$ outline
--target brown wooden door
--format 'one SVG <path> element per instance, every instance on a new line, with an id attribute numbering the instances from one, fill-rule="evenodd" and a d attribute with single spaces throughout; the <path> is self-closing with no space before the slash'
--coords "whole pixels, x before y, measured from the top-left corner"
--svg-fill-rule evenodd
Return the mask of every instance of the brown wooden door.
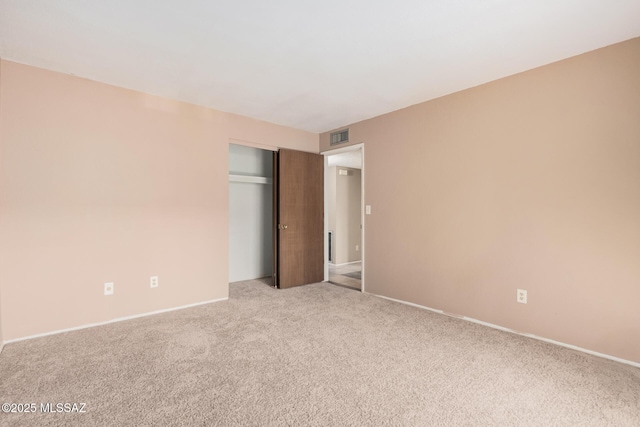
<path id="1" fill-rule="evenodd" d="M 285 288 L 324 281 L 324 164 L 322 155 L 291 150 L 280 149 L 279 153 L 277 178 L 278 190 L 278 221 L 277 228 L 278 242 L 277 261 L 278 265 L 277 282 L 280 288 Z"/>

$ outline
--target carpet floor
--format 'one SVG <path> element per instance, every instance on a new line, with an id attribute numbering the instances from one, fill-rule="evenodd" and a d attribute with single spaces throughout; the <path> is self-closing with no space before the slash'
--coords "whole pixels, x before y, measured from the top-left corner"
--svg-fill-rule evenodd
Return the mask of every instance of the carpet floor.
<path id="1" fill-rule="evenodd" d="M 0 402 L 37 403 L 37 413 L 0 413 L 0 425 L 71 425 L 156 426 L 171 425 L 262 426 L 551 426 L 640 426 L 640 369 L 550 344 L 403 305 L 325 283 L 277 291 L 257 280 L 232 284 L 228 301 L 6 345 L 0 357 Z M 40 413 L 40 403 L 86 403 L 85 413 Z"/>

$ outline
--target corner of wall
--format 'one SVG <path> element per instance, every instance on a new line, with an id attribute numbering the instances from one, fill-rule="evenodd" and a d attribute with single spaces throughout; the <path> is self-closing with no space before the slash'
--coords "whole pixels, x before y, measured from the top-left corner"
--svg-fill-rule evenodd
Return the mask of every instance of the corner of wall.
<path id="1" fill-rule="evenodd" d="M 11 303 L 0 306 L 0 342 L 12 343 L 16 340 L 177 307 L 228 297 L 228 186 L 228 146 L 230 140 L 255 141 L 258 145 L 318 152 L 319 134 L 142 93 L 19 63 L 2 60 L 2 141 L 0 212 L 0 277 L 2 296 Z M 116 281 L 116 295 L 105 305 L 100 289 L 104 282 Z M 151 252 L 140 262 L 134 262 L 151 235 L 160 250 Z M 34 227 L 46 231 L 41 239 L 22 239 L 21 233 Z M 92 253 L 106 256 L 86 256 L 82 271 L 76 271 L 67 261 Z M 150 295 L 147 280 L 150 275 L 160 276 L 160 290 Z M 52 139 L 61 143 L 55 145 L 57 162 L 48 161 Z M 63 249 L 54 250 L 61 235 L 70 236 Z M 64 307 L 48 304 L 54 288 L 57 301 L 64 301 Z M 27 271 L 15 267 L 26 262 L 37 267 Z M 138 161 L 140 154 L 149 160 L 142 165 Z M 82 300 L 81 310 L 72 301 Z M 113 165 L 118 164 L 118 174 L 113 174 Z"/>
<path id="2" fill-rule="evenodd" d="M 628 243 L 640 235 L 640 201 L 633 183 L 640 181 L 640 171 L 630 159 L 638 159 L 639 145 L 628 143 L 640 136 L 636 118 L 640 112 L 638 76 L 640 72 L 640 38 L 636 38 L 350 125 L 350 139 L 366 146 L 366 204 L 373 207 L 375 215 L 365 216 L 366 233 L 376 239 L 367 241 L 365 275 L 367 292 L 463 315 L 470 318 L 628 360 L 638 361 L 640 342 L 635 338 L 640 332 L 640 314 L 633 302 L 640 298 L 638 257 L 640 249 Z M 516 288 L 526 289 L 537 298 L 524 307 L 515 301 Z M 330 151 L 330 131 L 320 135 L 321 152 Z M 567 298 L 579 289 L 580 299 Z"/>

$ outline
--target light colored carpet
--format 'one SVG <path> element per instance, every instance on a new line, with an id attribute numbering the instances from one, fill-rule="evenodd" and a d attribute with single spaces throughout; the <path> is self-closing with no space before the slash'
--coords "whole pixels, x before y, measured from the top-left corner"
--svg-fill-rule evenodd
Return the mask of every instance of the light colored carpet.
<path id="1" fill-rule="evenodd" d="M 640 369 L 366 295 L 326 283 L 277 291 L 258 281 L 233 283 L 229 301 L 63 334 L 6 345 L 0 359 L 0 402 L 87 402 L 86 414 L 0 414 L 0 425 L 72 425 L 157 426 L 161 425 L 280 426 L 399 426 L 460 425 L 530 426 L 640 426 Z"/>

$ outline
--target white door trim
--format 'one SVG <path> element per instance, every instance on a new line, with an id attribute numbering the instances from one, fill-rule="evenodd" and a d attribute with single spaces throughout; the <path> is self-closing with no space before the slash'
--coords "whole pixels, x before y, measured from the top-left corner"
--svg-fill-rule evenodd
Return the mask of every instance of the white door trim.
<path id="1" fill-rule="evenodd" d="M 365 209 L 365 150 L 364 143 L 353 144 L 348 146 L 326 151 L 319 153 L 324 156 L 324 281 L 329 281 L 328 244 L 328 233 L 329 229 L 328 224 L 328 168 L 328 156 L 345 152 L 361 150 L 362 161 L 361 178 L 361 217 L 362 231 L 361 254 L 362 262 L 361 285 L 361 292 L 365 292 L 365 265 L 366 261 L 365 242 L 366 236 Z"/>

